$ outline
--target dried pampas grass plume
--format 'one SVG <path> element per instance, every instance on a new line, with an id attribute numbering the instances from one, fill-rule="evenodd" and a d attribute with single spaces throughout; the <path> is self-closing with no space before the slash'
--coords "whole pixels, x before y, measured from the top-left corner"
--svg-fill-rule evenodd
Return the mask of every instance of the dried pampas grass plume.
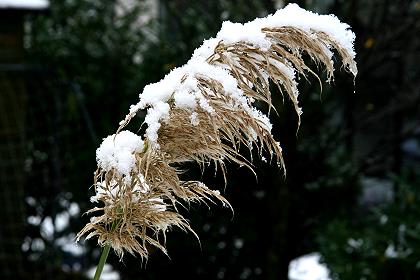
<path id="1" fill-rule="evenodd" d="M 90 222 L 79 232 L 77 239 L 83 236 L 87 239 L 96 236 L 101 246 L 111 246 L 120 257 L 126 252 L 148 258 L 148 245 L 154 246 L 165 252 L 165 233 L 172 227 L 178 227 L 185 231 L 193 232 L 189 224 L 177 211 L 177 207 L 194 202 L 222 201 L 223 205 L 230 206 L 228 202 L 218 191 L 214 191 L 197 181 L 181 181 L 179 177 L 180 171 L 175 168 L 180 163 L 190 161 L 196 162 L 203 166 L 211 161 L 225 173 L 224 161 L 231 161 L 252 168 L 250 162 L 239 153 L 239 147 L 244 146 L 250 149 L 257 148 L 260 154 L 265 150 L 275 159 L 280 167 L 284 168 L 281 147 L 271 134 L 271 124 L 269 118 L 253 106 L 255 101 L 262 101 L 273 107 L 269 87 L 271 81 L 293 102 L 298 117 L 302 112 L 298 102 L 297 76 L 313 75 L 320 80 L 316 73 L 307 66 L 303 57 L 307 56 L 318 65 L 326 69 L 327 81 L 332 80 L 334 68 L 332 57 L 334 50 L 342 60 L 344 68 L 355 76 L 357 72 L 353 48 L 354 34 L 346 24 L 342 23 L 334 16 L 319 15 L 303 10 L 294 3 L 272 15 L 244 24 L 225 22 L 216 37 L 206 41 L 195 52 L 186 65 L 175 69 L 159 82 L 145 87 L 137 104 L 131 106 L 130 111 L 115 134 L 107 137 L 97 151 L 98 168 L 94 183 L 96 194 L 91 200 L 100 205 L 87 212 L 93 215 Z M 132 119 L 138 111 L 145 109 L 147 112 L 144 123 L 148 126 L 143 137 L 123 129 Z"/>

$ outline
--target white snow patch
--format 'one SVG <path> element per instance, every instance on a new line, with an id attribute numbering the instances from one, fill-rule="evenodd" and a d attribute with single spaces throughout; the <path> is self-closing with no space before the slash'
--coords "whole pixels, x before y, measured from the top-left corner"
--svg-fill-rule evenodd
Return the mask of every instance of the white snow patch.
<path id="1" fill-rule="evenodd" d="M 241 249 L 243 247 L 244 243 L 243 239 L 239 238 L 235 238 L 234 241 L 234 247 L 237 249 Z"/>
<path id="2" fill-rule="evenodd" d="M 296 259 L 291 261 L 289 265 L 289 279 L 292 280 L 332 280 L 329 276 L 329 271 L 326 266 L 320 263 L 320 253 L 312 253 L 300 257 Z"/>
<path id="3" fill-rule="evenodd" d="M 190 120 L 192 125 L 196 126 L 198 125 L 200 121 L 199 122 L 198 114 L 195 112 L 193 112 L 190 116 Z"/>
<path id="4" fill-rule="evenodd" d="M 170 107 L 168 103 L 166 103 L 159 101 L 152 107 L 147 110 L 147 114 L 144 122 L 149 126 L 146 130 L 146 138 L 152 142 L 150 143 L 154 146 L 158 146 L 157 142 L 158 136 L 158 131 L 161 125 L 160 122 L 163 119 L 167 119 L 169 116 Z"/>
<path id="5" fill-rule="evenodd" d="M 38 226 L 41 222 L 41 217 L 39 216 L 29 216 L 27 219 L 27 223 L 31 225 Z"/>
<path id="6" fill-rule="evenodd" d="M 121 195 L 120 192 L 120 187 L 116 180 L 110 180 L 106 186 L 106 181 L 98 182 L 96 186 L 96 191 L 95 195 L 90 198 L 90 201 L 96 203 L 102 200 L 106 197 L 108 202 L 112 202 L 112 200 L 117 198 Z M 150 186 L 146 182 L 145 177 L 140 173 L 138 179 L 131 191 L 132 197 L 132 202 L 136 203 L 140 201 L 142 197 L 150 190 Z M 166 205 L 162 199 L 154 198 L 156 199 L 149 199 L 146 201 L 151 201 L 157 204 L 152 207 L 162 211 L 166 210 Z M 92 222 L 97 218 L 94 216 Z"/>
<path id="7" fill-rule="evenodd" d="M 44 240 L 43 240 L 40 238 L 34 238 L 31 243 L 31 249 L 34 251 L 40 252 L 45 250 L 45 244 Z"/>
<path id="8" fill-rule="evenodd" d="M 355 34 L 350 29 L 349 25 L 340 21 L 335 15 L 322 15 L 300 8 L 296 3 L 290 3 L 285 8 L 278 10 L 275 14 L 267 16 L 263 24 L 267 27 L 293 26 L 304 30 L 310 32 L 311 30 L 324 32 L 346 49 L 353 58 L 355 57 L 355 52 L 353 46 L 355 38 Z"/>
<path id="9" fill-rule="evenodd" d="M 61 231 L 68 227 L 68 226 L 70 222 L 70 214 L 67 212 L 61 212 L 56 215 L 54 223 L 55 226 L 55 230 L 60 232 Z"/>
<path id="10" fill-rule="evenodd" d="M 49 1 L 47 0 L 0 0 L 0 8 L 4 8 L 25 9 L 34 9 L 36 10 L 45 9 L 49 7 Z"/>
<path id="11" fill-rule="evenodd" d="M 217 34 L 217 38 L 223 41 L 228 44 L 232 44 L 241 41 L 248 42 L 263 50 L 267 50 L 271 45 L 271 41 L 267 40 L 265 34 L 261 30 L 262 27 L 264 27 L 264 19 L 256 19 L 256 20 L 249 22 L 245 24 L 237 23 L 233 23 L 229 21 L 223 22 L 221 29 Z"/>
<path id="12" fill-rule="evenodd" d="M 73 202 L 71 203 L 70 204 L 70 205 L 68 209 L 69 214 L 73 217 L 79 214 L 80 212 L 80 208 L 78 204 L 74 202 Z"/>
<path id="13" fill-rule="evenodd" d="M 363 240 L 361 239 L 356 239 L 358 240 L 351 238 L 347 240 L 347 242 L 349 246 L 354 247 L 352 248 L 359 249 L 363 244 Z"/>
<path id="14" fill-rule="evenodd" d="M 269 132 L 271 132 L 272 128 L 272 125 L 268 117 L 263 113 L 257 109 L 253 108 L 252 109 L 251 114 L 255 119 L 259 121 L 259 122 L 262 127 L 263 128 Z"/>
<path id="15" fill-rule="evenodd" d="M 159 198 L 151 198 L 147 200 L 149 201 L 147 202 L 151 202 L 153 204 L 152 207 L 153 208 L 158 212 L 161 212 L 166 211 L 167 208 L 165 203 L 164 203 L 163 199 Z"/>
<path id="16" fill-rule="evenodd" d="M 399 255 L 393 244 L 389 244 L 384 254 L 387 258 L 398 258 L 399 256 Z"/>
<path id="17" fill-rule="evenodd" d="M 195 95 L 187 91 L 178 91 L 174 93 L 175 105 L 176 107 L 183 108 L 189 108 L 193 109 L 196 107 L 196 103 L 197 104 Z"/>
<path id="18" fill-rule="evenodd" d="M 163 79 L 156 83 L 150 84 L 145 87 L 140 95 L 140 100 L 139 107 L 144 108 L 148 105 L 152 105 L 158 102 L 167 102 L 170 98 L 173 93 L 175 88 L 180 84 L 181 80 L 185 74 L 184 69 L 182 68 L 175 68 L 163 78 Z"/>
<path id="19" fill-rule="evenodd" d="M 249 42 L 263 50 L 269 48 L 271 44 L 264 34 L 261 30 L 263 28 L 269 28 L 291 26 L 299 28 L 308 32 L 315 31 L 320 31 L 325 33 L 330 36 L 346 49 L 353 58 L 355 57 L 353 46 L 355 35 L 350 29 L 349 25 L 341 22 L 335 15 L 322 15 L 300 8 L 297 4 L 291 3 L 284 8 L 279 10 L 275 13 L 264 18 L 258 18 L 252 21 L 242 24 L 238 23 L 224 22 L 216 38 L 220 39 L 228 43 L 235 43 L 241 41 Z"/>
<path id="20" fill-rule="evenodd" d="M 221 40 L 218 38 L 209 38 L 211 39 L 204 40 L 202 45 L 195 50 L 192 56 L 192 59 L 206 59 L 210 57 L 210 56 L 214 54 L 214 50 L 219 42 Z"/>
<path id="21" fill-rule="evenodd" d="M 111 265 L 106 263 L 104 266 L 101 276 L 101 280 L 120 280 L 121 278 L 118 272 L 114 270 L 114 269 Z M 96 270 L 96 266 L 89 268 L 87 272 L 86 271 L 86 275 L 89 279 L 93 279 Z"/>
<path id="22" fill-rule="evenodd" d="M 100 146 L 96 151 L 96 157 L 98 166 L 107 171 L 108 171 L 114 168 L 117 171 L 122 175 L 129 176 L 130 173 L 135 164 L 135 158 L 134 153 L 143 151 L 144 143 L 141 137 L 129 131 L 121 131 L 120 133 L 111 135 L 105 138 Z"/>
<path id="23" fill-rule="evenodd" d="M 96 185 L 96 191 L 95 195 L 90 198 L 91 203 L 92 202 L 99 202 L 102 198 L 106 196 L 110 197 L 110 199 L 115 198 L 118 196 L 120 189 L 119 184 L 118 186 L 117 181 L 113 180 L 111 180 L 107 186 L 105 181 L 99 182 Z"/>
<path id="24" fill-rule="evenodd" d="M 53 221 L 51 217 L 45 217 L 41 224 L 40 231 L 41 229 L 41 234 L 45 239 L 50 240 L 53 238 L 54 230 L 54 226 Z"/>
<path id="25" fill-rule="evenodd" d="M 390 259 L 405 258 L 409 256 L 409 255 L 413 253 L 413 250 L 410 248 L 405 248 L 402 246 L 398 246 L 396 247 L 393 243 L 389 243 L 384 253 L 385 257 L 389 258 Z"/>
<path id="26" fill-rule="evenodd" d="M 74 232 L 69 234 L 61 237 L 55 240 L 55 244 L 59 247 L 65 252 L 70 254 L 74 256 L 81 256 L 83 255 L 85 250 L 84 250 L 83 246 L 79 246 L 75 241 L 75 236 Z"/>
<path id="27" fill-rule="evenodd" d="M 36 199 L 33 197 L 29 196 L 25 198 L 26 203 L 31 206 L 35 206 L 36 204 Z"/>

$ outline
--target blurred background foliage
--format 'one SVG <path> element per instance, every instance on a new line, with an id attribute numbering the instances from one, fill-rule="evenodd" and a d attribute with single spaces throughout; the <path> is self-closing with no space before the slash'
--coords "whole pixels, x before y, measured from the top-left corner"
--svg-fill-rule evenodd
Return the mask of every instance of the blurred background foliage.
<path id="1" fill-rule="evenodd" d="M 273 114 L 274 134 L 284 147 L 288 177 L 268 162 L 255 159 L 258 181 L 249 171 L 237 166 L 228 166 L 228 184 L 225 189 L 222 177 L 209 170 L 202 175 L 195 165 L 187 176 L 199 178 L 224 192 L 234 209 L 234 215 L 219 205 L 192 205 L 185 213 L 201 240 L 201 245 L 193 236 L 177 231 L 169 233 L 167 242 L 169 258 L 153 248 L 148 261 L 128 255 L 121 261 L 113 254 L 108 261 L 123 279 L 162 279 L 166 277 L 181 277 L 185 279 L 288 279 L 289 261 L 312 252 L 319 252 L 333 279 L 420 279 L 420 170 L 420 89 L 419 66 L 420 2 L 416 0 L 386 1 L 332 0 L 297 1 L 301 7 L 321 13 L 334 13 L 343 21 L 349 23 L 357 36 L 356 47 L 359 74 L 355 81 L 338 67 L 332 85 L 323 84 L 323 92 L 315 79 L 301 80 L 301 102 L 304 112 L 299 133 L 291 104 L 273 91 L 279 116 Z M 21 245 L 12 255 L 0 257 L 0 272 L 4 279 L 85 279 L 87 271 L 96 265 L 100 252 L 93 240 L 77 246 L 72 245 L 74 235 L 89 218 L 80 214 L 89 209 L 96 148 L 103 137 L 112 133 L 146 84 L 160 80 L 168 71 L 185 63 L 204 39 L 215 36 L 224 20 L 243 22 L 272 13 L 289 2 L 269 0 L 159 1 L 101 0 L 52 0 L 47 11 L 24 16 L 24 68 L 13 74 L 24 78 L 24 156 L 19 176 L 23 177 L 25 206 L 21 221 L 24 230 L 15 236 Z M 6 264 L 17 259 L 22 260 L 21 271 L 13 270 Z M 139 113 L 137 124 L 130 129 L 138 130 L 144 115 Z M 3 66 L 3 80 L 11 75 Z M 12 183 L 0 188 L 14 188 Z"/>

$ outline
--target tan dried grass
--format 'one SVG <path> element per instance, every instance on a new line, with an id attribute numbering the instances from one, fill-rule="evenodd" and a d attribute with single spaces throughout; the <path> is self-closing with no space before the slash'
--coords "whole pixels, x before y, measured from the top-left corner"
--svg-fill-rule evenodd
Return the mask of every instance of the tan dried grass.
<path id="1" fill-rule="evenodd" d="M 91 209 L 88 213 L 99 214 L 79 232 L 78 238 L 85 235 L 89 237 L 97 236 L 100 245 L 109 243 L 118 255 L 122 257 L 124 252 L 137 253 L 143 258 L 148 258 L 148 245 L 154 246 L 166 253 L 165 244 L 165 233 L 171 227 L 178 227 L 185 231 L 193 232 L 189 224 L 178 212 L 177 207 L 194 202 L 204 202 L 221 201 L 223 205 L 230 206 L 227 200 L 217 192 L 206 187 L 201 182 L 193 181 L 184 182 L 179 179 L 180 171 L 173 166 L 190 160 L 198 163 L 204 168 L 205 163 L 212 162 L 223 171 L 226 180 L 224 161 L 228 160 L 246 166 L 252 170 L 252 164 L 239 153 L 240 146 L 244 146 L 251 150 L 256 147 L 260 154 L 265 150 L 284 168 L 282 153 L 279 143 L 275 140 L 262 121 L 254 117 L 247 108 L 238 107 L 234 99 L 225 92 L 220 82 L 206 76 L 197 76 L 199 89 L 215 112 L 211 113 L 198 108 L 195 112 L 200 125 L 193 125 L 190 120 L 191 111 L 177 108 L 173 102 L 169 102 L 171 109 L 169 119 L 163 122 L 158 132 L 159 149 L 153 148 L 146 142 L 146 147 L 143 152 L 136 154 L 136 168 L 132 172 L 129 183 L 114 171 L 98 170 L 95 176 L 95 186 L 104 185 L 107 191 L 99 200 L 105 205 Z M 315 76 L 321 82 L 317 74 L 306 65 L 302 54 L 308 55 L 317 65 L 326 68 L 327 82 L 332 79 L 334 69 L 331 48 L 336 50 L 346 69 L 355 75 L 357 71 L 356 64 L 352 56 L 332 38 L 325 33 L 316 31 L 308 32 L 295 27 L 263 28 L 262 30 L 273 44 L 268 50 L 262 50 L 246 42 L 227 44 L 221 41 L 214 50 L 214 54 L 207 59 L 208 63 L 225 67 L 237 81 L 239 87 L 247 97 L 264 102 L 273 108 L 270 90 L 270 81 L 275 83 L 281 92 L 286 94 L 293 103 L 300 122 L 301 109 L 298 104 L 296 82 L 292 72 L 305 78 L 308 73 Z M 129 117 L 118 130 L 119 131 L 129 122 Z M 112 189 L 118 189 L 118 194 L 112 196 Z"/>

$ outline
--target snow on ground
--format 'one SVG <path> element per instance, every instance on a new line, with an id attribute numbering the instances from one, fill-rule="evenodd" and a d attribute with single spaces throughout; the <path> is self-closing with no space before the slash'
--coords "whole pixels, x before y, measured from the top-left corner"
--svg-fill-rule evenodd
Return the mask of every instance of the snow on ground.
<path id="1" fill-rule="evenodd" d="M 320 263 L 320 253 L 312 253 L 300 257 L 290 262 L 289 267 L 289 280 L 332 280 L 329 276 L 329 271 L 325 265 Z"/>
<path id="2" fill-rule="evenodd" d="M 26 9 L 45 9 L 49 7 L 49 1 L 47 0 L 0 0 L 0 8 L 5 8 Z"/>
<path id="3" fill-rule="evenodd" d="M 65 210 L 57 213 L 54 219 L 47 215 L 43 220 L 41 216 L 37 215 L 27 217 L 27 223 L 36 226 L 40 226 L 40 233 L 43 239 L 50 241 L 54 241 L 55 246 L 61 248 L 61 250 L 74 256 L 80 256 L 84 254 L 84 248 L 75 243 L 75 233 L 70 233 L 63 235 L 56 239 L 54 239 L 54 234 L 62 232 L 67 229 L 70 223 L 70 219 L 80 214 L 80 208 L 78 204 L 74 202 L 71 202 L 64 198 L 59 199 L 60 204 Z M 43 240 L 39 238 L 32 239 L 27 236 L 22 244 L 22 250 L 26 252 L 31 248 L 35 251 L 42 251 L 46 248 Z M 33 197 L 27 197 L 26 201 L 30 206 L 35 206 L 37 202 Z"/>
<path id="4" fill-rule="evenodd" d="M 101 280 L 120 280 L 120 276 L 118 272 L 112 269 L 114 268 L 109 264 L 105 264 L 101 276 Z M 96 269 L 96 267 L 92 267 L 87 271 L 86 276 L 90 279 L 92 279 L 94 276 Z"/>

